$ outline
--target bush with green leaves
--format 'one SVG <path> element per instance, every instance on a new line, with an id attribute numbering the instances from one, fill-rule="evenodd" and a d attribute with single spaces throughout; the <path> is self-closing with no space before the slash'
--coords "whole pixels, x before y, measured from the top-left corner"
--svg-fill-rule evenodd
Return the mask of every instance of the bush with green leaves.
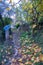
<path id="1" fill-rule="evenodd" d="M 22 32 L 21 37 L 20 35 L 21 45 L 28 45 L 34 42 L 33 38 L 31 34 L 32 33 L 25 31 L 27 32 Z"/>

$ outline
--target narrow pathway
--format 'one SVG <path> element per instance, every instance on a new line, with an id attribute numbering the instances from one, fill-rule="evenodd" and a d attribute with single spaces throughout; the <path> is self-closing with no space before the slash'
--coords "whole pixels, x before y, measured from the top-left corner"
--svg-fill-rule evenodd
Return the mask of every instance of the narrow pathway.
<path id="1" fill-rule="evenodd" d="M 18 48 L 20 48 L 20 32 L 16 30 L 16 31 L 13 32 L 13 38 L 14 46 L 15 54 L 13 55 L 14 59 L 17 55 L 18 53 Z"/>
<path id="2" fill-rule="evenodd" d="M 14 47 L 17 46 L 17 49 L 20 45 L 20 32 L 18 31 L 14 31 L 13 33 L 13 37 Z"/>
<path id="3" fill-rule="evenodd" d="M 20 56 L 18 52 L 18 50 L 20 47 L 20 32 L 16 30 L 17 31 L 15 31 L 12 33 L 13 39 L 12 41 L 14 46 L 14 51 L 12 56 L 11 59 L 13 58 L 17 59 L 21 57 Z M 9 65 L 13 62 L 11 61 L 10 61 L 6 64 L 4 65 Z"/>

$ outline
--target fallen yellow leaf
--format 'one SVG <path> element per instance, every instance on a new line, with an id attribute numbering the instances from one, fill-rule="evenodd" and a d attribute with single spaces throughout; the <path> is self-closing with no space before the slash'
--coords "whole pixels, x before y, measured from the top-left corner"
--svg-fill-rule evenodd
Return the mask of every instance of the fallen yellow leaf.
<path id="1" fill-rule="evenodd" d="M 32 28 L 35 28 L 36 26 L 36 24 L 34 24 Z"/>
<path id="2" fill-rule="evenodd" d="M 28 62 L 25 62 L 25 64 L 28 64 Z"/>
<path id="3" fill-rule="evenodd" d="M 43 63 L 43 54 L 40 54 L 39 58 L 41 62 L 42 61 Z"/>
<path id="4" fill-rule="evenodd" d="M 23 55 L 22 58 L 23 59 L 27 57 L 26 55 Z"/>
<path id="5" fill-rule="evenodd" d="M 22 62 L 22 58 L 17 61 Z"/>
<path id="6" fill-rule="evenodd" d="M 32 62 L 28 61 L 30 62 L 27 62 L 24 64 L 28 64 L 32 65 Z"/>
<path id="7" fill-rule="evenodd" d="M 23 63 L 19 63 L 21 65 L 25 65 Z"/>
<path id="8" fill-rule="evenodd" d="M 37 49 L 38 47 L 39 46 L 34 47 Z"/>

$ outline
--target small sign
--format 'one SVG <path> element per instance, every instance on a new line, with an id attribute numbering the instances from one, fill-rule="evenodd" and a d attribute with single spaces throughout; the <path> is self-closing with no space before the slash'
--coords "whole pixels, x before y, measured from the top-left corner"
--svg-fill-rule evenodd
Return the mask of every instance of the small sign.
<path id="1" fill-rule="evenodd" d="M 10 25 L 6 25 L 4 28 L 5 31 L 9 30 L 11 27 Z"/>

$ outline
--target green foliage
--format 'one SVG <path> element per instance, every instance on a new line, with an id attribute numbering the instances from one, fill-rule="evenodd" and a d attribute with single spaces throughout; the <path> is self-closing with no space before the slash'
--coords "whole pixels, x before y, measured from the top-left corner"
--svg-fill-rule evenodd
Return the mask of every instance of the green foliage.
<path id="1" fill-rule="evenodd" d="M 4 26 L 10 24 L 11 24 L 11 19 L 6 17 L 7 18 L 3 18 L 4 24 Z"/>
<path id="2" fill-rule="evenodd" d="M 17 29 L 20 25 L 18 22 L 16 25 L 16 27 Z"/>
<path id="3" fill-rule="evenodd" d="M 21 45 L 26 45 L 26 46 L 34 42 L 34 41 L 30 32 L 22 32 L 20 39 L 21 41 Z M 30 35 L 29 36 L 29 34 L 30 34 Z"/>
<path id="4" fill-rule="evenodd" d="M 33 65 L 43 65 L 43 63 L 42 62 L 38 62 Z"/>
<path id="5" fill-rule="evenodd" d="M 26 12 L 27 15 L 26 16 L 23 12 L 23 16 L 26 22 L 27 22 L 32 25 L 29 26 L 32 26 L 34 24 L 38 25 L 39 22 L 43 21 L 43 11 L 42 13 L 43 9 L 43 0 L 42 1 L 38 0 L 34 0 L 26 2 L 26 0 L 22 1 L 22 9 L 25 13 Z M 33 29 L 32 28 L 32 30 L 33 30 Z M 33 32 L 33 34 L 34 34 L 34 33 Z"/>
<path id="6" fill-rule="evenodd" d="M 1 32 L 3 40 L 5 40 L 5 32 L 3 28 L 5 28 L 3 27 L 10 24 L 11 24 L 12 20 L 10 18 L 6 17 L 1 19 L 3 19 L 3 21 L 0 20 L 0 31 L 1 29 L 2 33 Z M 10 32 L 11 35 L 11 29 L 9 30 Z M 4 22 L 4 26 L 3 25 Z M 3 22 L 3 23 L 2 24 L 2 22 Z"/>
<path id="7" fill-rule="evenodd" d="M 1 20 L 0 21 L 0 26 L 2 30 L 3 28 L 2 29 L 3 25 L 4 22 L 4 26 L 10 24 L 11 24 L 12 20 L 11 22 L 11 19 L 6 17 L 7 18 L 2 18 L 3 20 L 3 24 Z"/>
<path id="8" fill-rule="evenodd" d="M 37 33 L 35 34 L 34 41 L 38 43 L 43 46 L 42 43 L 43 45 L 43 30 L 40 30 L 40 34 L 37 30 Z"/>
<path id="9" fill-rule="evenodd" d="M 21 21 L 28 22 L 31 29 L 31 35 L 32 35 L 35 33 L 33 32 L 37 33 L 35 30 L 36 29 L 38 24 L 40 23 L 38 22 L 43 22 L 43 0 L 42 1 L 38 0 L 33 0 L 26 2 L 26 0 L 22 0 L 24 1 L 20 1 L 22 2 L 18 8 L 16 10 L 16 20 L 21 22 L 24 23 Z M 33 26 L 36 25 L 36 28 Z M 32 31 L 34 30 L 34 32 Z M 34 27 L 34 28 L 33 29 L 33 27 Z"/>
<path id="10" fill-rule="evenodd" d="M 43 17 L 39 17 L 39 23 L 42 23 L 43 21 Z"/>
<path id="11" fill-rule="evenodd" d="M 0 31 L 2 28 L 2 23 L 0 19 Z"/>

